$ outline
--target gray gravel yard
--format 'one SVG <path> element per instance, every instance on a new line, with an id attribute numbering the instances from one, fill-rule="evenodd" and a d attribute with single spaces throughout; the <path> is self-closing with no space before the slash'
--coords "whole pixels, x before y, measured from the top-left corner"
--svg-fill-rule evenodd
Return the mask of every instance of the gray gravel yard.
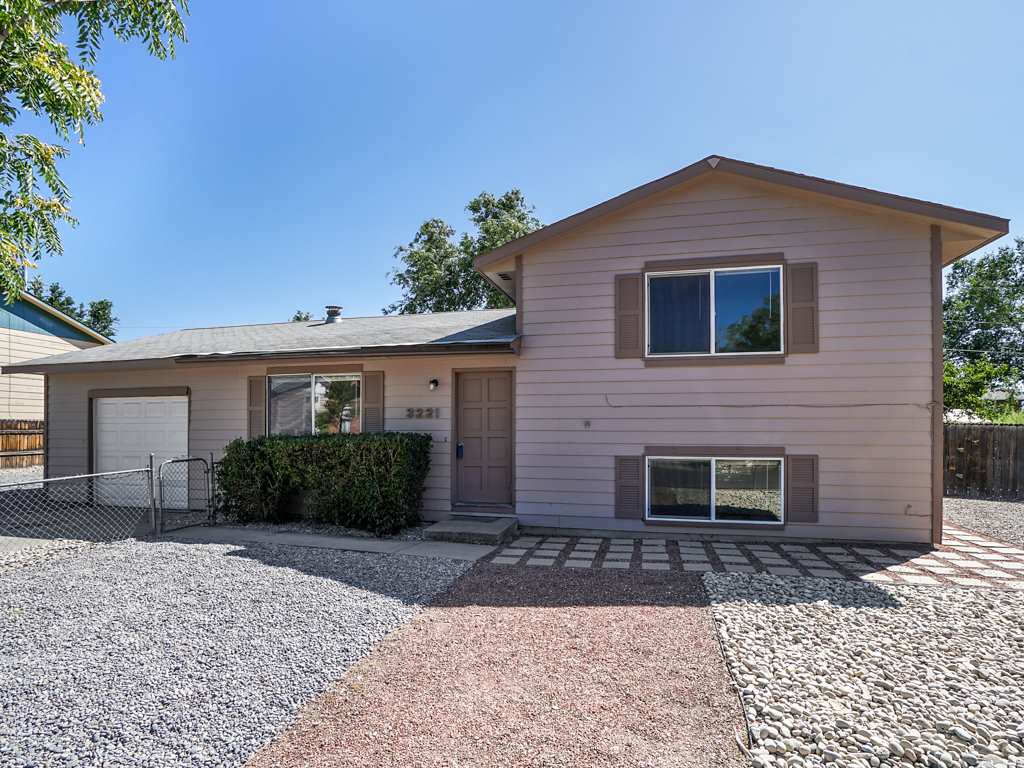
<path id="1" fill-rule="evenodd" d="M 975 532 L 987 535 L 1019 547 L 1024 547 L 1024 501 L 1009 501 L 955 498 L 946 497 L 944 501 L 944 519 L 949 522 Z"/>
<path id="2" fill-rule="evenodd" d="M 465 562 L 275 546 L 246 547 L 129 541 L 93 546 L 0 574 L 0 765 L 220 766 L 240 764 L 289 721 L 307 698 L 319 693 L 393 629 L 401 625 L 468 568 Z"/>
<path id="3" fill-rule="evenodd" d="M 720 574 L 706 574 L 705 579 L 728 666 L 738 684 L 754 738 L 753 763 L 756 768 L 799 768 L 828 764 L 839 768 L 999 766 L 1024 766 L 1024 594 L 1003 590 L 874 585 L 830 580 Z"/>

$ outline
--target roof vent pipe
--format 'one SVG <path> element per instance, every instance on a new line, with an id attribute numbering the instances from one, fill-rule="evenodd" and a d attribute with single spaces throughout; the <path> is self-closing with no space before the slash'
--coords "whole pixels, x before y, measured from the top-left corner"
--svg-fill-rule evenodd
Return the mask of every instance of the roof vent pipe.
<path id="1" fill-rule="evenodd" d="M 326 305 L 326 312 L 325 323 L 337 323 L 341 321 L 341 317 L 342 307 L 338 305 Z"/>

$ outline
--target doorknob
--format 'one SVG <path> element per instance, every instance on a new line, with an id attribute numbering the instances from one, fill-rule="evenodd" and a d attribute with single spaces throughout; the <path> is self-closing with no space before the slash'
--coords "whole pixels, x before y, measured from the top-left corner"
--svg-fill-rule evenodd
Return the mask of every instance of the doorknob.
<path id="1" fill-rule="evenodd" d="M 463 459 L 464 449 L 464 445 L 462 441 L 458 441 L 456 445 L 456 459 Z"/>

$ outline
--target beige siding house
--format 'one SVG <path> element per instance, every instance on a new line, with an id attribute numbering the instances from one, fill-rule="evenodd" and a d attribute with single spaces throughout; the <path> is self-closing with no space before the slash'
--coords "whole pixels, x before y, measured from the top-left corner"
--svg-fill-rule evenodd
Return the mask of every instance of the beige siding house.
<path id="1" fill-rule="evenodd" d="M 111 343 L 108 339 L 28 293 L 23 293 L 20 298 L 10 304 L 0 304 L 0 366 L 4 366 L 75 350 Z M 13 373 L 0 376 L 0 419 L 31 420 L 43 420 L 44 402 L 44 378 L 37 374 Z"/>
<path id="2" fill-rule="evenodd" d="M 516 515 L 523 525 L 571 529 L 850 540 L 929 542 L 941 537 L 941 268 L 1008 232 L 1006 219 L 717 157 L 711 157 L 480 256 L 476 268 L 516 301 L 516 309 L 375 318 L 327 318 L 320 322 L 192 330 L 8 366 L 4 370 L 48 376 L 49 476 L 140 465 L 146 455 L 171 445 L 194 455 L 218 454 L 230 439 L 274 432 L 405 430 L 431 432 L 435 441 L 424 513 L 432 519 L 461 514 Z M 178 435 L 162 447 L 146 435 Z"/>

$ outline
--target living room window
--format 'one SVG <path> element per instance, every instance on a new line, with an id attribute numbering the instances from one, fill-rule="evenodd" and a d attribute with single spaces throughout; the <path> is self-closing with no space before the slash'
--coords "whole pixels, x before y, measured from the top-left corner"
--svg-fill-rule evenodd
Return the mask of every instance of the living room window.
<path id="1" fill-rule="evenodd" d="M 648 456 L 647 461 L 647 480 L 646 519 L 698 522 L 753 523 L 783 523 L 783 484 L 784 460 L 780 458 L 670 457 Z"/>
<path id="2" fill-rule="evenodd" d="M 268 393 L 267 404 L 268 434 L 296 435 L 359 433 L 361 429 L 361 378 L 359 374 L 287 374 L 268 377 Z"/>
<path id="3" fill-rule="evenodd" d="M 647 339 L 647 357 L 676 357 L 696 355 L 753 355 L 783 352 L 782 283 L 782 265 L 647 273 L 646 277 Z"/>

